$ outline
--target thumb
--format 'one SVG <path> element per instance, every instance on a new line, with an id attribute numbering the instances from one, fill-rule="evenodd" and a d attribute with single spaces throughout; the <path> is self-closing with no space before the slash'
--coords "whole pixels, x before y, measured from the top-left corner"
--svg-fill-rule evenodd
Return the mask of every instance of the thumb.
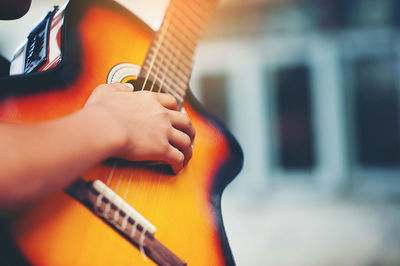
<path id="1" fill-rule="evenodd" d="M 112 84 L 113 86 L 117 91 L 132 92 L 134 89 L 133 85 L 129 83 L 114 83 Z"/>

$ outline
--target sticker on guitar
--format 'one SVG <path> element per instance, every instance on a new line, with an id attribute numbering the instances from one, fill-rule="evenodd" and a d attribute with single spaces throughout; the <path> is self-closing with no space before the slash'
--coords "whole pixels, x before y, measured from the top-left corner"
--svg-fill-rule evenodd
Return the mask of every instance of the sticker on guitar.
<path id="1" fill-rule="evenodd" d="M 110 71 L 107 77 L 107 82 L 108 84 L 120 82 L 120 83 L 124 83 L 137 78 L 139 74 L 141 69 L 140 66 L 130 63 L 122 63 L 115 65 Z"/>

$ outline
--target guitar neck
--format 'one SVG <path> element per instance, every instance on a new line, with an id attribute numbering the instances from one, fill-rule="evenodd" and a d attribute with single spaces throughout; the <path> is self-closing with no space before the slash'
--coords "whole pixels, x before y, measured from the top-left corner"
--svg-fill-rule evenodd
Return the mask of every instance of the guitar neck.
<path id="1" fill-rule="evenodd" d="M 161 91 L 169 93 L 173 95 L 181 106 L 184 100 L 192 70 L 193 60 L 194 55 L 197 44 L 208 20 L 217 3 L 217 0 L 194 0 L 190 1 L 182 0 L 171 0 L 160 29 L 155 35 L 152 43 L 142 67 L 139 77 L 144 79 L 146 83 L 151 83 L 151 90 Z"/>

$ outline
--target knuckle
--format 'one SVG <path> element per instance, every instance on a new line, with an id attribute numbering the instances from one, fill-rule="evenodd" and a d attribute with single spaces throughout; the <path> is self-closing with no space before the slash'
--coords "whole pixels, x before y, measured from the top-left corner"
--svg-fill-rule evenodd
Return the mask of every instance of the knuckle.
<path id="1" fill-rule="evenodd" d="M 177 104 L 177 99 L 173 96 L 171 94 L 167 94 L 170 99 L 171 103 L 174 103 L 172 104 L 177 105 L 178 103 Z"/>
<path id="2" fill-rule="evenodd" d="M 148 91 L 143 91 L 148 97 L 154 100 L 158 100 L 158 97 L 156 93 Z"/>
<path id="3" fill-rule="evenodd" d="M 174 134 L 174 128 L 171 126 L 166 125 L 165 128 L 164 127 L 166 133 L 168 137 L 172 137 Z"/>
<path id="4" fill-rule="evenodd" d="M 150 96 L 148 91 L 141 90 L 134 92 L 143 97 L 151 98 L 151 94 Z"/>
<path id="5" fill-rule="evenodd" d="M 155 103 L 160 106 L 161 106 L 160 102 L 158 98 L 157 94 L 152 92 L 147 91 L 145 92 L 149 100 L 150 101 Z"/>
<path id="6" fill-rule="evenodd" d="M 186 114 L 184 112 L 183 117 L 183 122 L 185 126 L 189 128 L 192 127 L 192 123 L 190 117 Z"/>
<path id="7" fill-rule="evenodd" d="M 187 146 L 191 146 L 191 140 L 189 136 L 185 134 L 183 141 L 184 145 Z"/>
<path id="8" fill-rule="evenodd" d="M 181 165 L 182 164 L 184 163 L 185 157 L 183 153 L 179 152 L 176 159 L 177 163 Z"/>
<path id="9" fill-rule="evenodd" d="M 162 108 L 160 112 L 161 118 L 165 120 L 166 121 L 169 117 L 169 111 L 167 109 L 163 108 Z"/>
<path id="10" fill-rule="evenodd" d="M 145 92 L 147 91 L 136 91 L 135 93 L 140 96 L 143 97 L 148 97 L 147 93 Z"/>
<path id="11" fill-rule="evenodd" d="M 164 155 L 167 155 L 169 153 L 170 147 L 170 146 L 168 142 L 162 141 L 159 145 L 160 153 Z"/>
<path id="12" fill-rule="evenodd" d="M 99 92 L 105 90 L 107 86 L 106 84 L 102 84 L 98 86 L 94 89 L 94 92 Z"/>

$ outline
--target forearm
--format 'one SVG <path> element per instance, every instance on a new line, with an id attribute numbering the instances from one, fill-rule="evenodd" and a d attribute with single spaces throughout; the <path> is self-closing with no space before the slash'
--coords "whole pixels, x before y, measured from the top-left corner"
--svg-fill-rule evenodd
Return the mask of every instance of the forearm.
<path id="1" fill-rule="evenodd" d="M 185 114 L 177 111 L 177 101 L 172 95 L 152 93 L 144 91 L 138 92 L 132 92 L 133 86 L 116 83 L 97 87 L 82 110 L 67 117 L 49 122 L 30 125 L 20 125 L 0 124 L 0 209 L 17 207 L 47 195 L 53 191 L 63 188 L 89 168 L 110 157 L 116 157 L 132 161 L 162 161 L 168 163 L 177 174 L 192 156 L 192 147 L 195 131 L 189 117 Z"/>
<path id="2" fill-rule="evenodd" d="M 112 129 L 112 125 L 107 126 L 106 116 L 97 115 L 94 109 L 88 108 L 69 116 L 55 121 L 31 125 L 14 125 L 4 124 L 0 125 L 0 158 L 2 162 L 0 166 L 0 208 L 6 208 L 19 206 L 46 195 L 57 189 L 61 189 L 70 183 L 77 177 L 92 166 L 113 155 L 120 145 L 117 134 Z"/>

